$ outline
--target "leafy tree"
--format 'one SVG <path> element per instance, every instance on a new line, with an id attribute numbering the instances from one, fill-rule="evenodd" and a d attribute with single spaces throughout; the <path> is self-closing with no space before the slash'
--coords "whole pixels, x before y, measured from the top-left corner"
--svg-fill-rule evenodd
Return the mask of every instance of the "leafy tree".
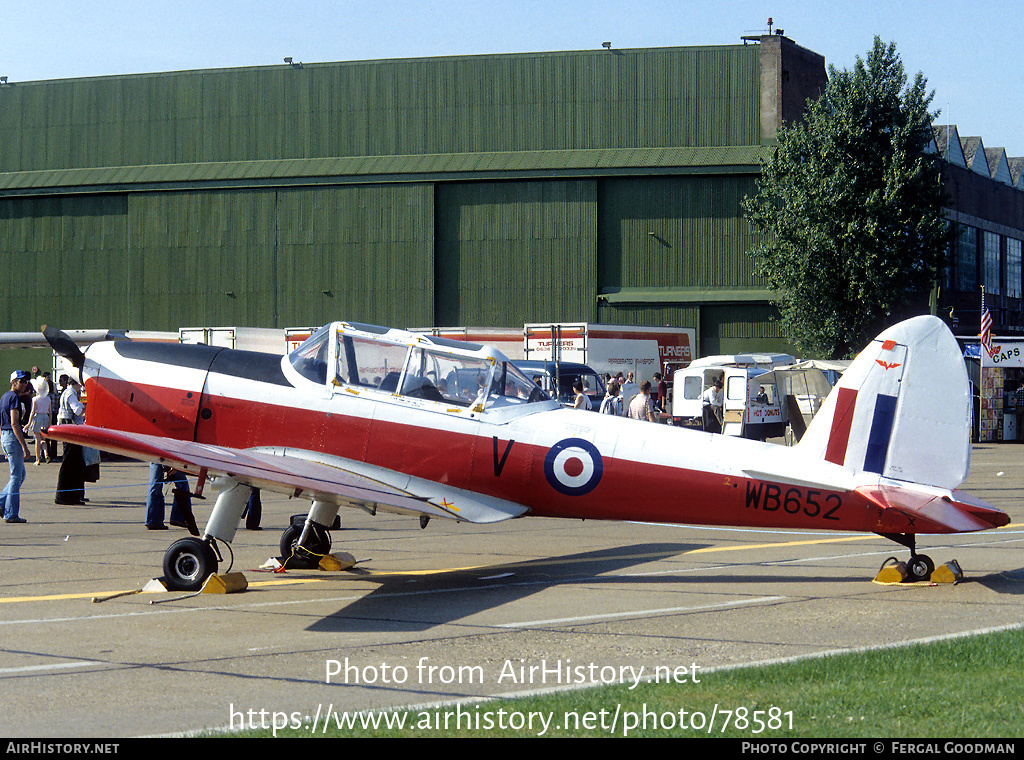
<path id="1" fill-rule="evenodd" d="M 784 324 L 799 347 L 826 358 L 847 356 L 863 347 L 893 315 L 928 293 L 945 260 L 948 230 L 940 214 L 943 201 L 936 158 L 923 153 L 932 137 L 930 106 L 934 93 L 926 91 L 926 80 L 920 72 L 909 87 L 893 42 L 885 46 L 877 36 L 865 62 L 858 57 L 852 71 L 829 68 L 829 82 L 822 97 L 809 102 L 804 121 L 779 129 L 779 147 L 763 168 L 756 195 L 743 202 L 748 218 L 765 238 L 752 252 L 770 287 L 783 293 L 780 308 Z"/>

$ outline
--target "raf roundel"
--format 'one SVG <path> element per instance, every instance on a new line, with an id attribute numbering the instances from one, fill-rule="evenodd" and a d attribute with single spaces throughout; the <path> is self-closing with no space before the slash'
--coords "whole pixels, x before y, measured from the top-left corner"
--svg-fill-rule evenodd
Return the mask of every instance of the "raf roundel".
<path id="1" fill-rule="evenodd" d="M 591 492 L 600 482 L 603 471 L 603 462 L 600 452 L 592 443 L 580 438 L 566 438 L 552 446 L 545 456 L 544 471 L 548 483 L 558 492 L 570 496 L 580 496 Z"/>

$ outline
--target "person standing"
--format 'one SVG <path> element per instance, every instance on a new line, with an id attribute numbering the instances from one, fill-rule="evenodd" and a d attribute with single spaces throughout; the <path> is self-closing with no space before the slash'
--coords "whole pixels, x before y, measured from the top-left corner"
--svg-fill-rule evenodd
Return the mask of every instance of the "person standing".
<path id="1" fill-rule="evenodd" d="M 640 390 L 639 386 L 635 382 L 633 372 L 629 372 L 627 377 L 623 378 L 621 371 L 618 375 L 620 387 L 620 394 L 624 408 L 624 412 L 627 416 L 633 400 L 638 394 Z"/>
<path id="2" fill-rule="evenodd" d="M 81 505 L 86 503 L 85 494 L 85 465 L 81 445 L 65 443 L 63 456 L 58 476 L 54 503 L 60 505 Z M 81 424 L 84 420 L 85 407 L 78 398 L 81 386 L 77 379 L 69 377 L 67 386 L 61 396 L 58 411 L 58 424 Z"/>
<path id="3" fill-rule="evenodd" d="M 711 385 L 705 391 L 702 396 L 703 428 L 705 432 L 722 433 L 723 429 L 724 410 L 723 389 L 723 382 L 720 377 L 716 377 Z"/>
<path id="4" fill-rule="evenodd" d="M 24 481 L 26 472 L 24 461 L 30 454 L 22 429 L 25 422 L 22 418 L 20 396 L 26 389 L 29 383 L 29 374 L 21 369 L 11 374 L 11 389 L 0 398 L 0 443 L 8 459 L 10 471 L 10 479 L 0 494 L 0 513 L 4 516 L 5 522 L 15 524 L 27 522 L 19 515 L 20 505 L 20 487 Z"/>
<path id="5" fill-rule="evenodd" d="M 170 516 L 170 523 L 177 527 L 187 527 L 185 514 L 180 506 L 183 501 L 191 514 L 191 495 L 186 474 L 154 462 L 150 464 L 150 477 L 146 503 L 146 528 L 150 530 L 167 530 L 164 520 L 165 510 L 164 483 L 174 483 L 174 496 Z"/>
<path id="6" fill-rule="evenodd" d="M 46 456 L 47 442 L 43 439 L 42 430 L 50 426 L 51 404 L 51 398 L 48 392 L 38 393 L 33 397 L 31 410 L 25 423 L 25 433 L 31 431 L 35 440 L 36 459 L 35 464 L 39 465 L 46 462 Z"/>
<path id="7" fill-rule="evenodd" d="M 582 379 L 578 378 L 573 382 L 574 404 L 574 408 L 589 411 L 593 408 L 592 407 L 589 397 L 585 394 Z"/>
<path id="8" fill-rule="evenodd" d="M 655 381 L 657 381 L 657 397 L 655 406 L 663 412 L 668 412 L 667 403 L 667 394 L 668 386 L 667 381 L 663 378 L 662 373 L 658 372 L 653 375 Z"/>
<path id="9" fill-rule="evenodd" d="M 607 385 L 606 394 L 599 409 L 600 413 L 618 416 L 622 416 L 622 400 L 619 395 L 619 386 L 614 380 L 610 380 Z"/>
<path id="10" fill-rule="evenodd" d="M 657 418 L 653 409 L 653 403 L 650 396 L 651 383 L 645 379 L 639 386 L 639 391 L 633 398 L 629 405 L 628 415 L 631 419 L 635 419 L 643 421 L 656 422 Z"/>

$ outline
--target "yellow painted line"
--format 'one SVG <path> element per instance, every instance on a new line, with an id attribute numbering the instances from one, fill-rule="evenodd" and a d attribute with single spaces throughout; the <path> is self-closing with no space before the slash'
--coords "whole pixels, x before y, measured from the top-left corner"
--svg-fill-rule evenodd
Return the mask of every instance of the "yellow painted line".
<path id="1" fill-rule="evenodd" d="M 371 580 L 387 577 L 410 576 L 425 576 L 455 572 L 485 569 L 500 566 L 494 564 L 427 570 L 386 571 L 358 576 L 344 576 L 339 573 L 329 573 L 318 577 L 288 578 L 251 582 L 249 587 L 266 587 L 309 584 L 344 578 L 348 580 Z M 782 542 L 706 547 L 682 552 L 681 555 L 739 551 L 874 540 L 881 537 L 873 534 Z M 89 592 L 80 593 L 14 597 L 0 597 L 0 604 L 24 602 L 69 600 L 130 593 L 138 589 L 127 589 L 119 591 Z M 639 554 L 607 555 L 575 559 L 576 563 L 605 561 L 625 558 L 640 559 L 647 557 L 665 557 L 664 551 Z M 548 558 L 520 564 L 520 566 L 539 566 L 565 563 L 565 558 Z"/>
<path id="2" fill-rule="evenodd" d="M 837 538 L 795 541 L 774 543 L 748 544 L 734 546 L 716 547 L 707 547 L 688 551 L 683 554 L 694 554 L 735 551 L 770 548 L 837 543 L 878 539 L 881 536 L 873 535 Z"/>

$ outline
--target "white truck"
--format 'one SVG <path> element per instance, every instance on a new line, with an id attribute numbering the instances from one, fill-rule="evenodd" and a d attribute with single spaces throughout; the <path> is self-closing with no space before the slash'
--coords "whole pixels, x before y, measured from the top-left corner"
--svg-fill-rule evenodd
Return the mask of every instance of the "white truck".
<path id="1" fill-rule="evenodd" d="M 723 404 L 721 430 L 724 434 L 761 440 L 784 436 L 788 418 L 786 406 L 778 392 L 775 377 L 771 370 L 796 363 L 795 358 L 787 354 L 743 354 L 708 357 L 694 361 L 686 368 L 674 372 L 670 423 L 678 426 L 717 430 L 717 422 L 706 419 L 703 400 L 705 391 L 717 380 L 723 381 Z"/>
<path id="2" fill-rule="evenodd" d="M 666 363 L 689 364 L 695 357 L 695 329 L 689 328 L 625 326 L 587 323 L 529 323 L 524 326 L 524 351 L 526 360 L 561 361 L 585 364 L 592 368 L 600 375 L 607 373 L 614 376 L 621 371 L 625 375 L 632 371 L 637 385 L 644 380 L 651 381 L 656 392 L 657 384 L 653 377 L 655 372 L 663 372 Z"/>

